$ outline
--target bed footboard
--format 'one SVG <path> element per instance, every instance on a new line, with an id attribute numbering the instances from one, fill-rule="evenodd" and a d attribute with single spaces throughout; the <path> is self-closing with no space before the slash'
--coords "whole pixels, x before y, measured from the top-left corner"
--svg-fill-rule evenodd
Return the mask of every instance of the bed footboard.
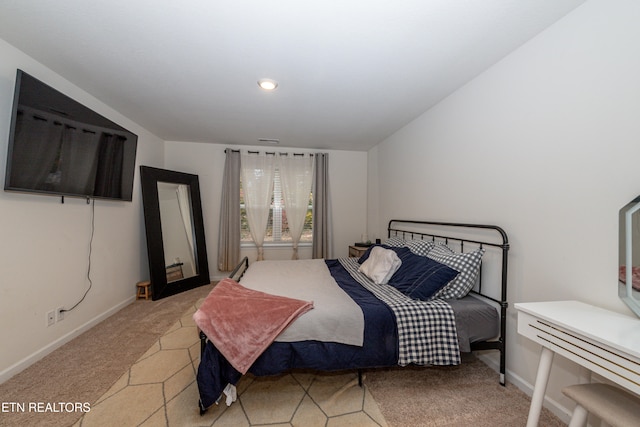
<path id="1" fill-rule="evenodd" d="M 248 257 L 246 255 L 227 277 L 237 281 L 243 276 L 249 265 Z M 200 347 L 201 356 L 205 349 L 207 341 L 207 336 L 199 329 Z"/>
<path id="2" fill-rule="evenodd" d="M 232 279 L 238 282 L 248 268 L 249 264 L 248 258 L 246 255 L 227 277 Z"/>

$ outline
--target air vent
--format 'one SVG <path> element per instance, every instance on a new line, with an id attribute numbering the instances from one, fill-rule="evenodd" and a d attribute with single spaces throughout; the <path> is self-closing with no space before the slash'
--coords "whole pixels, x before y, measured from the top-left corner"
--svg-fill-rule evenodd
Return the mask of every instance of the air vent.
<path id="1" fill-rule="evenodd" d="M 277 144 L 281 143 L 279 139 L 271 138 L 259 138 L 258 141 L 262 143 Z"/>

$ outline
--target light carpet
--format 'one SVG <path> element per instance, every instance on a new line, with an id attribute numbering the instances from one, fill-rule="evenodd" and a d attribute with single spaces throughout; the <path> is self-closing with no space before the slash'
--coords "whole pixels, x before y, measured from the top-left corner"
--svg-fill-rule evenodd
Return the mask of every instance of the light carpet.
<path id="1" fill-rule="evenodd" d="M 212 408 L 202 417 L 198 413 L 195 376 L 199 355 L 199 341 L 191 316 L 211 287 L 207 286 L 158 301 L 138 301 L 0 386 L 0 401 L 5 402 L 90 402 L 90 412 L 54 413 L 0 413 L 0 426 L 154 426 L 249 426 L 270 425 L 293 426 L 516 426 L 525 425 L 530 399 L 513 385 L 499 386 L 495 372 L 473 356 L 465 357 L 462 366 L 446 368 L 410 368 L 374 370 L 365 373 L 365 387 L 358 387 L 355 373 L 322 374 L 301 372 L 266 378 L 244 377 L 238 385 L 238 401 L 228 407 L 223 404 Z M 565 425 L 548 411 L 543 409 L 540 426 L 560 426 Z M 151 320 L 143 332 L 131 326 Z M 144 340 L 150 340 L 143 351 L 138 348 Z"/>
<path id="2" fill-rule="evenodd" d="M 67 412 L 44 412 L 28 411 L 28 403 L 78 402 L 92 404 L 104 394 L 132 364 L 136 362 L 196 301 L 206 296 L 213 287 L 208 284 L 158 301 L 138 300 L 127 306 L 0 385 L 0 403 L 24 403 L 26 411 L 0 412 L 0 426 L 42 426 L 51 427 L 71 425 L 83 415 L 77 411 Z M 68 313 L 69 318 L 74 314 Z"/>
<path id="3" fill-rule="evenodd" d="M 433 367 L 427 368 L 411 367 L 376 370 L 367 373 L 367 385 L 386 420 L 390 426 L 434 427 L 438 426 L 465 427 L 525 426 L 531 400 L 527 395 L 509 382 L 505 388 L 498 383 L 498 374 L 481 361 L 471 354 L 465 354 L 461 365 L 450 367 Z M 538 426 L 557 427 L 566 425 L 548 410 L 543 408 Z"/>
<path id="4" fill-rule="evenodd" d="M 357 373 L 329 374 L 325 375 L 301 372 L 266 378 L 244 377 L 237 385 L 238 396 L 237 401 L 228 406 L 223 403 L 212 406 L 202 417 L 199 412 L 196 372 L 199 361 L 200 345 L 196 326 L 192 318 L 198 304 L 196 304 L 134 364 L 91 408 L 74 426 L 81 427 L 116 426 L 207 426 L 220 427 L 224 426 L 245 427 L 271 425 L 317 427 L 329 426 L 340 427 L 352 426 L 371 427 L 387 426 L 376 404 L 367 389 L 357 386 Z"/>

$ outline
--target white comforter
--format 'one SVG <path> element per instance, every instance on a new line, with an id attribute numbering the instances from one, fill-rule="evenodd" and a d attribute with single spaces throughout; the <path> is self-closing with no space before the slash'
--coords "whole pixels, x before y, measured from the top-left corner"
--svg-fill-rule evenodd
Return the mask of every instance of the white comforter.
<path id="1" fill-rule="evenodd" d="M 361 309 L 339 286 L 332 277 L 324 261 L 320 259 L 311 260 L 279 261 L 260 261 L 252 263 L 241 280 L 241 284 L 248 288 L 272 294 L 314 302 L 314 309 L 302 315 L 277 337 L 275 341 L 286 342 L 313 340 L 327 342 L 334 342 L 362 346 L 364 331 L 364 317 Z"/>

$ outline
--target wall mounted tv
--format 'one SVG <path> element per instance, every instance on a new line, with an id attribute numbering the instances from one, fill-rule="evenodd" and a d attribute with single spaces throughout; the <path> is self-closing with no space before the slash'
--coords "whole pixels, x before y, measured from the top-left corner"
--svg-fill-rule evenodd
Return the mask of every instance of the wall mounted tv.
<path id="1" fill-rule="evenodd" d="M 132 197 L 137 143 L 137 136 L 21 70 L 17 70 L 13 107 L 10 128 L 4 191 L 16 191 L 61 196 L 64 202 L 64 196 L 132 201 Z"/>

